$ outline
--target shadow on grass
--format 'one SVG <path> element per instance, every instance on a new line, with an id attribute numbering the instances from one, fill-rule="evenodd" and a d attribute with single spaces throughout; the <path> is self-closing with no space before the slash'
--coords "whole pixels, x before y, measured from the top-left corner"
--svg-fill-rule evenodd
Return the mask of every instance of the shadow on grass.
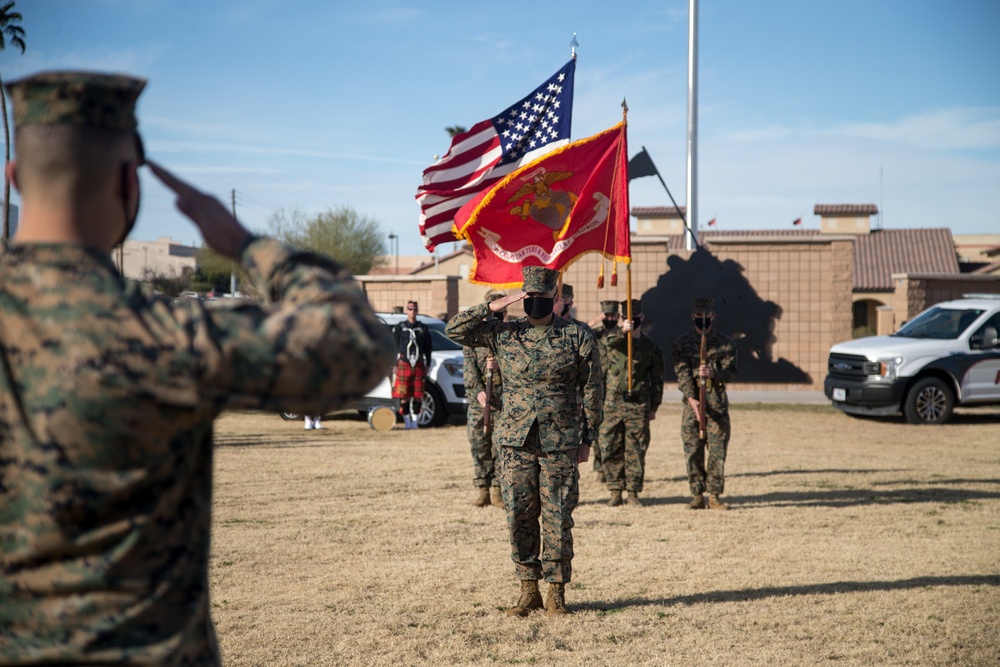
<path id="1" fill-rule="evenodd" d="M 969 489 L 945 488 L 939 486 L 935 488 L 921 488 L 915 487 L 886 490 L 860 489 L 836 489 L 794 492 L 777 492 L 751 496 L 726 495 L 727 499 L 735 509 L 754 509 L 764 507 L 839 507 L 874 505 L 896 503 L 957 503 L 1000 498 L 1000 491 L 981 491 Z M 994 484 L 996 480 L 976 480 L 973 482 Z M 956 483 L 969 483 L 969 480 L 956 480 Z M 933 484 L 943 485 L 948 482 L 938 481 Z"/>
<path id="2" fill-rule="evenodd" d="M 981 586 L 1000 586 L 1000 575 L 970 575 L 966 576 L 927 576 L 891 581 L 847 581 L 790 586 L 781 586 L 752 589 L 712 591 L 687 595 L 655 599 L 641 598 L 631 598 L 606 602 L 598 602 L 567 605 L 573 611 L 595 611 L 606 612 L 630 607 L 692 605 L 706 603 L 735 602 L 749 602 L 791 596 L 820 595 L 833 595 L 856 592 L 876 592 L 940 587 Z"/>

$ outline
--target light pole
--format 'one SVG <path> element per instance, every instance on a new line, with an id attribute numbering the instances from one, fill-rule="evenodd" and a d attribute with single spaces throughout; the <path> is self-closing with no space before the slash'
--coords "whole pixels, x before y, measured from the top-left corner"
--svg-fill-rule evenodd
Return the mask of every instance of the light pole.
<path id="1" fill-rule="evenodd" d="M 143 276 L 145 279 L 145 275 L 148 270 L 147 255 L 147 246 L 144 245 L 140 247 L 142 247 L 144 254 L 144 259 Z"/>
<path id="2" fill-rule="evenodd" d="M 393 250 L 395 257 L 395 275 L 399 275 L 399 265 L 398 242 L 398 235 L 392 232 L 387 236 L 390 240 Z"/>

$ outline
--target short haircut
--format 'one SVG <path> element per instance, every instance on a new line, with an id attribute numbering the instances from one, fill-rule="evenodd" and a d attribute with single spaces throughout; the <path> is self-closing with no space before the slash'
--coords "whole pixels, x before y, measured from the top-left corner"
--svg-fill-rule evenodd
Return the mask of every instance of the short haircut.
<path id="1" fill-rule="evenodd" d="M 18 185 L 22 193 L 32 193 L 36 188 L 53 189 L 74 201 L 86 200 L 99 188 L 104 186 L 125 161 L 139 158 L 134 132 L 71 125 L 29 125 L 15 129 L 16 158 Z"/>

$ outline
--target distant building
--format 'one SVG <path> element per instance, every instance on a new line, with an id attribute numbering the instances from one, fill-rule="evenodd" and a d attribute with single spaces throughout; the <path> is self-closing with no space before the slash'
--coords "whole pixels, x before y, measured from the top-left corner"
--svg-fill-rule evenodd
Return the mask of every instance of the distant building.
<path id="1" fill-rule="evenodd" d="M 122 255 L 123 259 L 122 273 L 127 278 L 141 280 L 149 273 L 167 276 L 179 276 L 187 272 L 194 272 L 196 268 L 196 258 L 199 248 L 180 244 L 169 237 L 160 237 L 153 241 L 145 241 L 128 239 L 124 242 Z M 117 264 L 117 250 L 111 254 L 113 259 Z"/>

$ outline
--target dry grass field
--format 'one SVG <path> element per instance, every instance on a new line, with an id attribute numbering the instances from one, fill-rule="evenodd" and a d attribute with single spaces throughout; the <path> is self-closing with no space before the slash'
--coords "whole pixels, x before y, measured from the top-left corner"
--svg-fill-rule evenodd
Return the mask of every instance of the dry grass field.
<path id="1" fill-rule="evenodd" d="M 734 406 L 726 496 L 732 511 L 689 511 L 679 436 L 680 405 L 665 405 L 655 423 L 648 459 L 644 508 L 609 508 L 588 462 L 581 470 L 581 503 L 576 512 L 574 577 L 567 589 L 568 616 L 550 619 L 538 611 L 525 619 L 509 618 L 500 611 L 517 597 L 503 512 L 493 508 L 473 508 L 472 466 L 464 426 L 378 434 L 354 414 L 329 418 L 324 431 L 304 431 L 301 423 L 262 413 L 228 413 L 217 423 L 216 488 L 211 576 L 214 616 L 226 665 L 643 665 L 724 666 L 831 665 L 996 666 L 1000 655 L 1000 410 L 959 411 L 954 423 L 938 428 L 850 418 L 825 406 L 758 405 Z"/>

